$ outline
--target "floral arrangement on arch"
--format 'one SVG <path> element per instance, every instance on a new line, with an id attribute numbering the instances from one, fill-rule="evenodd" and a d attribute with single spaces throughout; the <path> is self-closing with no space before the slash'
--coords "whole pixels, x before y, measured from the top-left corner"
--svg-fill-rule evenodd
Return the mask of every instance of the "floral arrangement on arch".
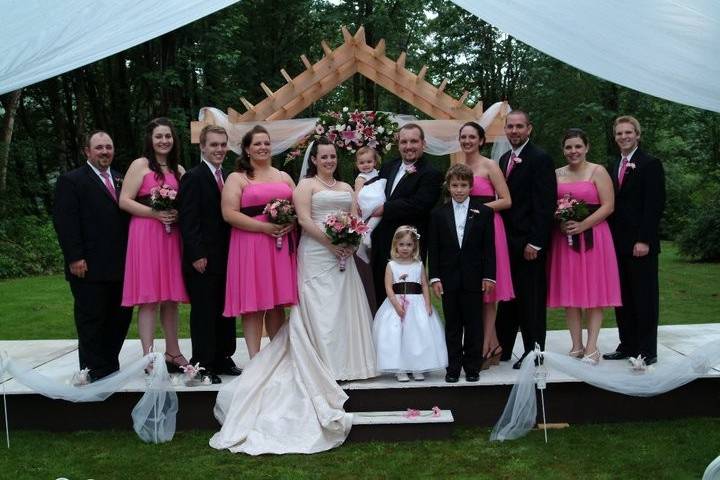
<path id="1" fill-rule="evenodd" d="M 329 140 L 333 142 L 338 150 L 339 155 L 345 154 L 352 155 L 361 147 L 368 146 L 378 151 L 381 155 L 390 150 L 395 140 L 395 136 L 399 128 L 397 123 L 393 121 L 388 113 L 373 111 L 360 111 L 356 109 L 352 112 L 348 107 L 344 107 L 340 112 L 326 112 L 320 115 L 313 132 L 298 143 L 286 156 L 285 163 L 293 161 L 304 153 L 310 142 L 322 136 L 326 136 Z"/>

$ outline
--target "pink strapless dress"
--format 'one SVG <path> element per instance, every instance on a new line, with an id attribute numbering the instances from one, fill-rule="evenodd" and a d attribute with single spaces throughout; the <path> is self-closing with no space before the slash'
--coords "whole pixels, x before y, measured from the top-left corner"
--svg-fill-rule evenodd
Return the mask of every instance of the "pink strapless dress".
<path id="1" fill-rule="evenodd" d="M 501 216 L 498 212 L 494 212 L 494 230 L 495 244 L 496 266 L 496 288 L 489 294 L 484 295 L 484 303 L 491 303 L 510 300 L 515 297 L 511 276 L 509 256 L 506 235 L 503 221 Z M 495 191 L 491 181 L 487 178 L 478 176 L 474 176 L 473 187 L 470 193 L 471 196 L 488 196 L 495 197 Z"/>
<path id="2" fill-rule="evenodd" d="M 173 223 L 171 233 L 167 232 L 163 223 L 153 218 L 133 216 L 130 221 L 123 289 L 122 306 L 129 306 L 166 301 L 189 302 L 183 279 L 181 267 L 181 239 L 178 225 Z M 164 184 L 170 185 L 177 190 L 178 183 L 173 174 L 165 175 L 164 179 L 156 179 L 154 172 L 148 172 L 144 177 L 137 197 L 149 195 L 152 188 Z"/>
<path id="3" fill-rule="evenodd" d="M 621 306 L 621 296 L 617 260 L 610 230 L 607 221 L 603 221 L 593 227 L 593 247 L 587 250 L 583 234 L 579 235 L 580 246 L 579 251 L 572 248 L 568 242 L 567 235 L 562 234 L 558 225 L 554 225 L 548 260 L 549 265 L 547 306 L 552 308 L 565 307 L 592 308 Z M 574 198 L 584 201 L 588 204 L 600 205 L 598 190 L 592 181 L 579 181 L 557 184 L 558 199 L 569 193 Z"/>
<path id="4" fill-rule="evenodd" d="M 296 253 L 290 251 L 292 236 L 285 236 L 281 250 L 276 248 L 276 239 L 263 233 L 253 232 L 232 228 L 229 247 L 224 315 L 231 317 L 271 309 L 277 306 L 287 306 L 296 304 L 298 300 Z M 277 199 L 292 200 L 292 190 L 287 184 L 280 182 L 270 183 L 250 183 L 243 190 L 241 201 L 241 208 L 266 205 L 270 200 Z M 267 217 L 261 214 L 253 217 L 257 220 L 268 222 Z"/>

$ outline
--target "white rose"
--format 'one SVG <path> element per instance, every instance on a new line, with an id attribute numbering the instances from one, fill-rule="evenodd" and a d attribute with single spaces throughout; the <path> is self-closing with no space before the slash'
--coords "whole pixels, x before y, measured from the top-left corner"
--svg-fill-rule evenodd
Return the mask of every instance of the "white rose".
<path id="1" fill-rule="evenodd" d="M 377 128 L 377 132 L 381 134 L 384 132 L 384 128 L 381 126 L 380 126 Z"/>
<path id="2" fill-rule="evenodd" d="M 343 112 L 348 112 L 349 110 L 349 108 L 347 107 L 343 107 L 343 111 L 342 109 Z"/>
<path id="3" fill-rule="evenodd" d="M 387 150 L 385 151 L 390 151 L 392 147 L 393 146 L 389 143 L 388 143 L 385 148 Z"/>
<path id="4" fill-rule="evenodd" d="M 344 126 L 344 125 L 337 124 L 335 127 L 335 130 L 339 131 L 343 131 L 345 127 Z"/>

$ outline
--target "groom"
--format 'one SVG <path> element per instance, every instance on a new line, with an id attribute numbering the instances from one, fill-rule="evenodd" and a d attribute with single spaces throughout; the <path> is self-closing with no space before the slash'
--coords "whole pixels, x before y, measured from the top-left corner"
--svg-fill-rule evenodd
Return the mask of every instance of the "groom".
<path id="1" fill-rule="evenodd" d="M 387 201 L 375 211 L 372 216 L 383 218 L 371 234 L 372 243 L 371 260 L 376 298 L 378 306 L 386 297 L 384 282 L 385 270 L 390 257 L 391 242 L 396 229 L 402 225 L 410 225 L 416 227 L 420 235 L 421 260 L 425 261 L 427 250 L 425 235 L 431 211 L 437 202 L 441 192 L 442 174 L 423 157 L 425 142 L 424 132 L 420 126 L 414 123 L 407 123 L 398 132 L 398 146 L 401 158 L 382 165 L 378 178 L 383 178 L 387 180 L 385 193 Z"/>
<path id="2" fill-rule="evenodd" d="M 512 366 L 519 369 L 525 356 L 534 349 L 536 342 L 544 349 L 546 330 L 546 297 L 547 293 L 546 256 L 556 203 L 556 179 L 553 162 L 550 156 L 531 142 L 529 138 L 532 131 L 532 124 L 526 111 L 515 110 L 507 115 L 504 130 L 512 149 L 501 156 L 499 165 L 505 176 L 512 200 L 512 207 L 501 212 L 505 225 L 509 251 L 511 275 L 516 296 L 514 300 L 500 303 L 496 323 L 498 338 L 503 351 L 501 359 L 510 360 L 519 326 L 522 336 L 524 352 L 520 360 Z"/>
<path id="3" fill-rule="evenodd" d="M 179 220 L 183 244 L 183 274 L 191 303 L 190 319 L 192 350 L 191 364 L 198 363 L 207 370 L 203 373 L 214 384 L 221 383 L 220 374 L 238 375 L 242 372 L 231 359 L 236 347 L 236 319 L 223 316 L 229 234 L 229 225 L 224 222 L 221 212 L 221 194 L 227 174 L 223 171 L 222 166 L 227 153 L 228 135 L 223 127 L 208 125 L 201 131 L 199 141 L 202 158 L 200 164 L 191 169 L 182 177 L 178 195 L 179 211 Z"/>

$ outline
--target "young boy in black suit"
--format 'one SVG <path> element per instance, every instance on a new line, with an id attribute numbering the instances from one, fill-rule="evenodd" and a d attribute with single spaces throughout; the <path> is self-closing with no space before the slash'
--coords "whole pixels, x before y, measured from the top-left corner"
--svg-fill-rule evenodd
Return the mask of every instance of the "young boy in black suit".
<path id="1" fill-rule="evenodd" d="M 461 368 L 465 370 L 466 382 L 478 382 L 482 361 L 483 329 L 482 309 L 484 292 L 495 289 L 495 254 L 492 210 L 479 202 L 471 201 L 469 194 L 473 184 L 473 171 L 465 164 L 457 164 L 450 167 L 446 175 L 446 185 L 452 200 L 431 212 L 428 237 L 429 267 L 430 282 L 434 292 L 442 301 L 445 320 L 445 330 L 449 361 L 445 380 L 449 383 L 458 382 Z"/>

